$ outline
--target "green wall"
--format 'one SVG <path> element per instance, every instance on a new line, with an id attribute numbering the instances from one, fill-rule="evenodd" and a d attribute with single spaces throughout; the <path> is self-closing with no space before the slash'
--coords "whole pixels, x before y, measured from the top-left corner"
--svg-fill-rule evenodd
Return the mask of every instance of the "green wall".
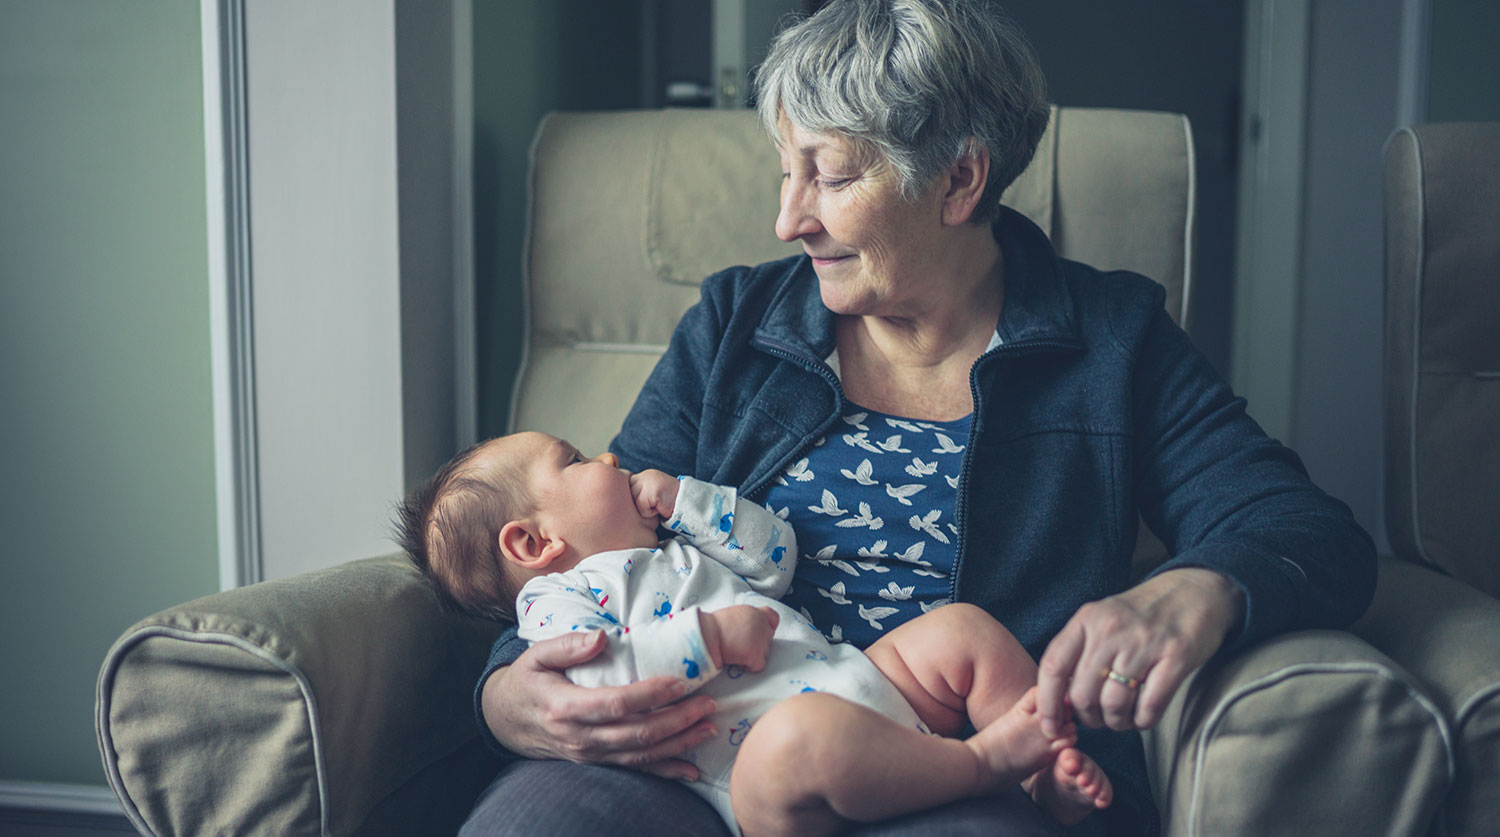
<path id="1" fill-rule="evenodd" d="M 112 641 L 130 624 L 156 610 L 218 589 L 217 575 L 205 209 L 201 54 L 198 0 L 138 0 L 128 3 L 69 0 L 0 0 L 0 475 L 0 781 L 105 784 L 92 726 L 96 673 Z"/>
<path id="2" fill-rule="evenodd" d="M 1432 0 L 1430 29 L 1427 122 L 1500 120 L 1500 51 L 1495 48 L 1495 38 L 1500 29 L 1500 4 L 1493 0 Z"/>
<path id="3" fill-rule="evenodd" d="M 512 383 L 519 361 L 522 337 L 521 264 L 527 194 L 528 151 L 540 117 L 553 110 L 597 110 L 640 107 L 640 4 L 615 0 L 473 0 L 475 161 L 475 295 L 478 366 L 478 431 L 481 438 L 502 434 L 506 428 Z"/>

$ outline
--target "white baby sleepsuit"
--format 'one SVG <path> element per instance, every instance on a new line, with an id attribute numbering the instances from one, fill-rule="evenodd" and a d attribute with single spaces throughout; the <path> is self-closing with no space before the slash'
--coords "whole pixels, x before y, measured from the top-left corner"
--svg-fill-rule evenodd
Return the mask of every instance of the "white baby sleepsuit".
<path id="1" fill-rule="evenodd" d="M 718 736 L 682 757 L 696 764 L 701 778 L 689 785 L 713 804 L 734 828 L 728 785 L 738 746 L 754 722 L 779 700 L 804 691 L 829 692 L 878 711 L 898 722 L 925 731 L 914 710 L 862 652 L 849 644 L 832 644 L 800 614 L 775 600 L 785 592 L 796 568 L 797 548 L 792 528 L 756 503 L 738 499 L 735 490 L 683 477 L 672 517 L 665 526 L 678 534 L 655 549 L 613 550 L 590 556 L 568 571 L 534 578 L 521 589 L 517 602 L 519 636 L 534 642 L 573 631 L 605 629 L 610 647 L 592 661 L 566 670 L 570 680 L 583 686 L 620 685 L 660 675 L 675 675 L 715 699 Z M 774 607 L 780 618 L 764 671 L 752 673 L 731 665 L 721 672 L 707 653 L 697 616 L 700 610 L 712 611 L 738 604 Z"/>

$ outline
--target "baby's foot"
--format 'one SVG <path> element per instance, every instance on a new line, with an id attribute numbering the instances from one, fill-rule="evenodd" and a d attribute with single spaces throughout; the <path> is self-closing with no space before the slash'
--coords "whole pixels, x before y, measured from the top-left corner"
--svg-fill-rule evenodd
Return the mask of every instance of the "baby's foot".
<path id="1" fill-rule="evenodd" d="M 1097 763 L 1077 749 L 1070 746 L 1060 752 L 1051 765 L 1040 770 L 1022 784 L 1039 806 L 1065 825 L 1071 826 L 1079 822 L 1095 810 L 1106 808 L 1112 801 L 1112 784 Z"/>
<path id="2" fill-rule="evenodd" d="M 1036 689 L 1032 686 L 1012 708 L 964 741 L 978 756 L 985 773 L 980 782 L 982 792 L 995 792 L 1014 785 L 1048 766 L 1064 751 L 1076 742 L 1076 732 L 1071 722 L 1064 725 L 1058 737 L 1049 737 L 1042 730 L 1037 706 Z"/>

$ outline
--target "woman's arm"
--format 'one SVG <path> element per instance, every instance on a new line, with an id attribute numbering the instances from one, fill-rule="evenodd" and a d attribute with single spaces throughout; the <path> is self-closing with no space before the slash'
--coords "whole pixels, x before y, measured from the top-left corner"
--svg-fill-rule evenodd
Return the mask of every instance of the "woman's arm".
<path id="1" fill-rule="evenodd" d="M 1044 725 L 1055 726 L 1067 717 L 1068 703 L 1086 725 L 1128 729 L 1152 727 L 1184 678 L 1214 655 L 1292 628 L 1347 626 L 1363 612 L 1374 590 L 1374 546 L 1344 505 L 1313 485 L 1295 454 L 1269 437 L 1245 414 L 1244 406 L 1164 311 L 1159 311 L 1134 352 L 1136 498 L 1143 517 L 1174 555 L 1138 586 L 1081 608 L 1046 649 L 1039 664 L 1039 704 Z"/>
<path id="2" fill-rule="evenodd" d="M 480 709 L 486 727 L 500 745 L 516 755 L 631 767 L 669 778 L 696 779 L 696 767 L 675 758 L 717 734 L 708 718 L 715 708 L 711 698 L 695 695 L 681 701 L 687 686 L 675 677 L 659 677 L 624 686 L 591 688 L 575 685 L 564 674 L 566 669 L 593 659 L 608 646 L 601 631 L 572 633 L 534 644 L 511 663 L 489 671 L 481 686 Z"/>

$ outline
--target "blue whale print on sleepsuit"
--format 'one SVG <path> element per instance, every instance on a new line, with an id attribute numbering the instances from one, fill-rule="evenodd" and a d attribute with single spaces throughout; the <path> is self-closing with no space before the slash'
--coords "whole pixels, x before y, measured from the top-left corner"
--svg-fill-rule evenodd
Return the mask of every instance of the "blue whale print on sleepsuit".
<path id="1" fill-rule="evenodd" d="M 672 603 L 663 592 L 655 595 L 662 597 L 662 601 L 659 605 L 653 612 L 654 616 L 661 618 L 668 616 L 672 610 Z"/>
<path id="2" fill-rule="evenodd" d="M 699 666 L 697 662 L 689 658 L 684 658 L 683 662 L 685 665 L 685 677 L 690 680 L 699 678 Z"/>
<path id="3" fill-rule="evenodd" d="M 730 730 L 729 737 L 729 741 L 732 746 L 738 746 L 742 743 L 751 727 L 751 722 L 747 719 L 742 719 Z"/>

